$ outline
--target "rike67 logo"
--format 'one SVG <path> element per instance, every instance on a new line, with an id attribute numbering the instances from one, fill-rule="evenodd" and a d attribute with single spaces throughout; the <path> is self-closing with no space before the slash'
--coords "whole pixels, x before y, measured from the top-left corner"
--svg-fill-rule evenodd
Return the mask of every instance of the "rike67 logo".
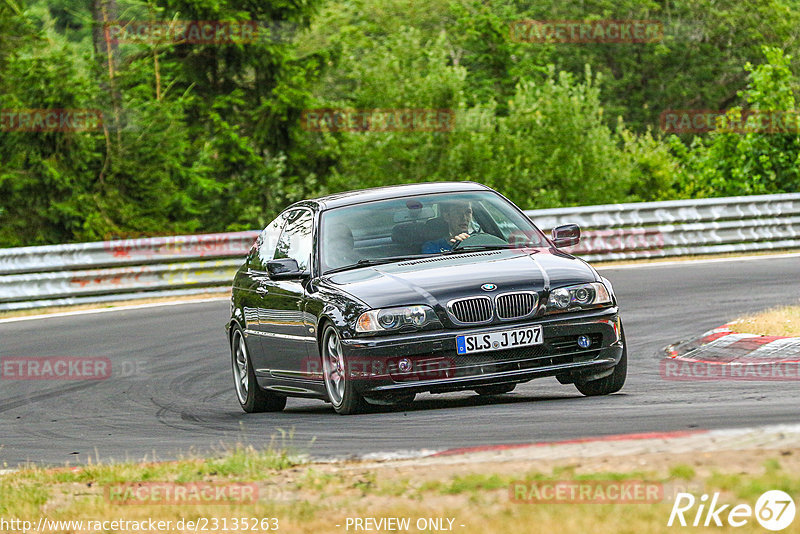
<path id="1" fill-rule="evenodd" d="M 795 504 L 791 496 L 781 490 L 771 490 L 762 494 L 756 502 L 754 508 L 747 504 L 739 504 L 735 505 L 719 503 L 719 493 L 714 493 L 709 502 L 709 495 L 703 494 L 698 500 L 692 493 L 677 493 L 667 525 L 671 527 L 676 523 L 681 526 L 707 527 L 712 526 L 742 527 L 754 518 L 764 528 L 771 531 L 780 531 L 786 529 L 794 520 L 796 511 Z"/>

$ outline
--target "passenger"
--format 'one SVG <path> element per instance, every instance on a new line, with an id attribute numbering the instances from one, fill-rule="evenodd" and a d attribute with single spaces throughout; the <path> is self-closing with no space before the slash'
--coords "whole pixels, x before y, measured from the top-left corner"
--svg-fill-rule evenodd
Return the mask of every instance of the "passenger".
<path id="1" fill-rule="evenodd" d="M 327 233 L 325 250 L 326 254 L 325 262 L 327 265 L 327 269 L 337 268 L 354 264 L 360 259 L 355 251 L 353 234 L 350 228 L 346 225 L 342 223 L 334 223 L 329 228 Z"/>

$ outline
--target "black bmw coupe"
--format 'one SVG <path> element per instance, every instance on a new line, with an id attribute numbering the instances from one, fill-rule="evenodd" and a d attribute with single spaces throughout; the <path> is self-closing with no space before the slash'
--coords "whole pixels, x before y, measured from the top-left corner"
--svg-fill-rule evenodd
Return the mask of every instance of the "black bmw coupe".
<path id="1" fill-rule="evenodd" d="M 290 396 L 328 400 L 339 414 L 354 414 L 374 404 L 410 403 L 418 392 L 440 393 L 472 390 L 483 396 L 511 392 L 518 384 L 538 377 L 555 376 L 563 385 L 572 383 L 585 395 L 606 395 L 620 390 L 625 382 L 627 363 L 626 342 L 612 285 L 585 262 L 559 249 L 579 242 L 580 230 L 576 225 L 559 226 L 548 239 L 512 202 L 486 186 L 472 182 L 436 183 L 385 187 L 337 194 L 292 204 L 262 231 L 233 281 L 230 319 L 227 325 L 235 387 L 240 404 L 246 412 L 280 411 Z"/>

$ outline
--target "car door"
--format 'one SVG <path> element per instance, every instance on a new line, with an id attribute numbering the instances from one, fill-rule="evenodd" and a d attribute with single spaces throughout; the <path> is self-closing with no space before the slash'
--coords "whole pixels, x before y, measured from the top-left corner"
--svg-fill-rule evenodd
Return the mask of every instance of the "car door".
<path id="1" fill-rule="evenodd" d="M 301 378 L 301 367 L 306 363 L 307 353 L 307 345 L 314 342 L 313 334 L 309 333 L 304 318 L 305 282 L 307 278 L 300 280 L 270 280 L 264 281 L 267 290 L 262 292 L 261 298 L 263 314 L 259 319 L 264 332 L 262 342 L 264 349 L 264 364 L 272 376 L 287 378 Z M 274 259 L 290 258 L 296 260 L 302 271 L 310 272 L 313 239 L 314 215 L 310 209 L 300 208 L 286 213 L 286 221 L 275 249 Z"/>
<path id="2" fill-rule="evenodd" d="M 245 337 L 256 374 L 262 376 L 269 373 L 265 365 L 265 351 L 268 347 L 264 346 L 263 340 L 267 331 L 268 323 L 263 322 L 263 318 L 268 315 L 263 298 L 269 290 L 270 282 L 267 272 L 266 262 L 273 259 L 277 243 L 286 220 L 285 216 L 281 214 L 262 231 L 247 259 L 247 269 L 240 278 L 238 294 L 245 321 Z"/>

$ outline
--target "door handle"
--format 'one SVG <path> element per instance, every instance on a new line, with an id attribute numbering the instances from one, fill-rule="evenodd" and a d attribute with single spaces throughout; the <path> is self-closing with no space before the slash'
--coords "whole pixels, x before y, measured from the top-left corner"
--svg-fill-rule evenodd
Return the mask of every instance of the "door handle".
<path id="1" fill-rule="evenodd" d="M 265 295 L 269 293 L 269 288 L 266 286 L 258 285 L 260 286 L 257 286 L 255 291 L 260 295 Z"/>

